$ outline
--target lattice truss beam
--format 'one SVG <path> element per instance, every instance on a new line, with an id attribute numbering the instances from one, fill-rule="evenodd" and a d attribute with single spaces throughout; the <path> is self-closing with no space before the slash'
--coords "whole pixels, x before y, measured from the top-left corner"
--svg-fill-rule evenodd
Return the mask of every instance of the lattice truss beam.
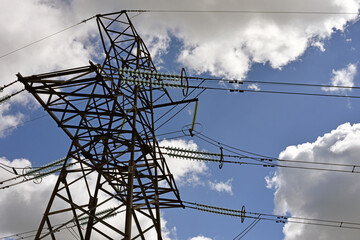
<path id="1" fill-rule="evenodd" d="M 161 152 L 154 133 L 154 108 L 176 104 L 164 88 L 132 84 L 123 80 L 127 75 L 119 70 L 121 68 L 156 71 L 148 50 L 133 26 L 126 11 L 97 16 L 97 22 L 105 55 L 105 59 L 102 65 L 96 65 L 91 62 L 89 66 L 24 77 L 18 74 L 18 78 L 71 139 L 71 146 L 40 225 L 36 238 L 49 238 L 56 239 L 65 227 L 75 236 L 81 239 L 89 239 L 97 234 L 100 238 L 119 239 L 153 238 L 154 234 L 161 240 L 160 208 L 183 207 L 177 187 Z M 71 167 L 65 167 L 70 162 L 77 163 Z M 143 77 L 147 82 L 152 79 Z"/>

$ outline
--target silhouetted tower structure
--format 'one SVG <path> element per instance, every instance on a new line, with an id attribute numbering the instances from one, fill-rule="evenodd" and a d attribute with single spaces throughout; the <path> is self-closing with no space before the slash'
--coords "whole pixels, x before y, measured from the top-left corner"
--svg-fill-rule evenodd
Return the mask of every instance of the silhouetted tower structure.
<path id="1" fill-rule="evenodd" d="M 91 64 L 87 66 L 25 77 L 18 74 L 18 78 L 70 138 L 71 144 L 66 160 L 54 188 L 37 232 L 36 239 L 51 238 L 55 240 L 61 230 L 67 228 L 76 238 L 89 239 L 97 235 L 104 239 L 140 239 L 153 238 L 154 234 L 161 240 L 160 208 L 183 207 L 177 187 L 160 150 L 154 131 L 154 109 L 191 101 L 174 101 L 165 88 L 153 86 L 152 81 L 160 81 L 148 50 L 134 28 L 126 11 L 97 16 L 97 22 L 104 51 L 105 59 L 102 65 Z M 149 84 L 128 83 L 130 78 L 139 78 Z M 137 74 L 137 72 L 147 70 L 149 74 Z M 72 167 L 67 166 L 70 162 L 75 163 Z"/>

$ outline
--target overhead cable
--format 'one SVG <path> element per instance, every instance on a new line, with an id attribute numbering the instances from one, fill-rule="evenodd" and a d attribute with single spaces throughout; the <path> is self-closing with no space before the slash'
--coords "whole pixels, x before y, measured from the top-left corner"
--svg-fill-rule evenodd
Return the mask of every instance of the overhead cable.
<path id="1" fill-rule="evenodd" d="M 66 158 L 62 158 L 60 159 L 55 161 L 44 165 L 40 167 L 32 168 L 26 168 L 28 167 L 20 168 L 15 168 L 18 169 L 22 169 L 24 173 L 20 174 L 16 172 L 13 173 L 15 176 L 11 178 L 3 180 L 0 181 L 0 189 L 6 189 L 13 186 L 30 181 L 34 181 L 36 183 L 40 183 L 44 177 L 50 176 L 51 174 L 58 173 L 62 168 L 62 166 Z M 4 167 L 10 168 L 14 169 L 11 166 L 1 163 L 2 168 L 6 170 Z M 69 163 L 65 166 L 68 167 L 75 165 L 77 163 Z M 21 178 L 23 179 L 17 182 L 11 182 L 16 180 Z"/>
<path id="2" fill-rule="evenodd" d="M 70 26 L 63 29 L 52 34 L 48 35 L 30 43 L 25 45 L 21 47 L 11 51 L 2 55 L 0 55 L 0 59 L 10 55 L 21 50 L 33 45 L 42 41 L 49 38 L 61 33 L 79 25 L 88 21 L 96 17 L 97 16 L 93 16 L 83 20 L 82 21 Z"/>
<path id="3" fill-rule="evenodd" d="M 253 219 L 257 219 L 269 221 L 272 221 L 276 223 L 292 223 L 309 225 L 329 227 L 348 229 L 353 229 L 360 230 L 360 223 L 356 222 L 344 221 L 325 219 L 310 218 L 306 217 L 301 217 L 281 215 L 270 214 L 254 212 L 245 211 L 244 205 L 241 210 L 225 208 L 214 206 L 196 203 L 193 202 L 183 201 L 185 203 L 185 207 L 198 210 L 203 212 L 207 212 L 215 214 L 231 216 L 240 218 L 243 223 L 245 218 Z"/>
<path id="4" fill-rule="evenodd" d="M 215 90 L 226 91 L 234 93 L 245 93 L 243 92 L 262 93 L 282 94 L 291 95 L 315 96 L 324 97 L 351 98 L 360 99 L 360 95 L 333 94 L 329 94 L 306 92 L 285 91 L 274 90 L 246 89 L 242 89 L 236 86 L 234 87 L 222 87 L 201 85 L 204 83 L 206 84 L 206 80 L 208 80 L 211 78 L 206 78 L 186 76 L 182 76 L 178 74 L 160 73 L 158 72 L 144 71 L 137 69 L 124 69 L 120 68 L 119 73 L 123 75 L 123 81 L 127 83 L 131 83 L 135 85 L 141 85 L 148 86 L 152 85 L 164 88 L 171 88 L 190 89 Z M 356 86 L 341 86 L 331 85 L 311 84 L 289 83 L 273 82 L 257 81 L 257 83 L 261 83 L 283 85 L 287 85 L 307 87 L 314 87 L 348 89 L 360 89 L 360 87 Z M 187 81 L 185 85 L 183 81 L 179 82 L 184 78 L 197 80 L 201 80 L 201 83 L 197 85 L 190 85 Z M 226 80 L 230 83 L 242 84 L 245 81 L 239 80 Z M 246 81 L 249 83 L 256 83 L 256 81 Z M 222 81 L 220 78 L 218 81 Z"/>
<path id="5" fill-rule="evenodd" d="M 174 158 L 189 160 L 202 161 L 216 163 L 220 163 L 219 168 L 221 169 L 223 163 L 231 164 L 246 165 L 250 165 L 266 167 L 275 167 L 288 168 L 308 170 L 314 170 L 335 172 L 350 173 L 360 173 L 360 165 L 346 164 L 320 162 L 302 161 L 290 160 L 286 160 L 271 158 L 262 158 L 240 155 L 231 155 L 223 154 L 222 151 L 223 147 L 220 147 L 221 153 L 215 153 L 202 151 L 202 152 L 189 149 L 178 148 L 169 146 L 162 146 L 159 148 L 165 149 L 164 154 Z M 309 167 L 309 165 L 324 165 L 330 167 L 339 167 L 343 168 L 345 167 L 350 168 L 349 170 L 343 169 L 324 168 L 318 167 Z M 239 161 L 234 161 L 224 160 L 224 157 L 233 158 L 254 160 L 257 162 Z M 273 162 L 276 161 L 280 162 L 282 161 L 292 163 L 298 165 L 285 165 Z M 308 164 L 308 166 L 304 166 L 303 164 Z"/>
<path id="6" fill-rule="evenodd" d="M 123 10 L 127 12 L 149 13 L 206 13 L 239 14 L 298 14 L 319 15 L 356 15 L 360 14 L 358 12 L 354 12 L 326 11 L 277 11 L 255 10 L 187 10 L 183 9 L 185 10 L 157 9 L 132 9 L 128 10 Z"/>

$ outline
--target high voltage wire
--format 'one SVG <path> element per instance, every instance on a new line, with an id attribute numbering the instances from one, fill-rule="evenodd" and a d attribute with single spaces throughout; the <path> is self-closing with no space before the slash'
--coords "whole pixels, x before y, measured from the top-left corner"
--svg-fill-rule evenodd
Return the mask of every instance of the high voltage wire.
<path id="1" fill-rule="evenodd" d="M 299 92 L 279 91 L 258 90 L 244 89 L 225 88 L 219 87 L 211 87 L 201 86 L 197 87 L 193 86 L 189 86 L 189 88 L 203 89 L 208 90 L 220 90 L 232 92 L 243 92 L 262 93 L 282 94 L 291 95 L 297 95 L 310 96 L 329 97 L 349 98 L 353 98 L 358 99 L 360 98 L 360 96 L 351 95 L 347 95 L 327 94 L 313 93 Z"/>
<path id="2" fill-rule="evenodd" d="M 34 121 L 38 120 L 42 118 L 50 116 L 49 114 L 42 114 L 44 115 L 40 115 L 36 117 L 20 123 L 19 125 L 28 123 Z M 19 126 L 17 125 L 15 126 L 10 126 L 6 128 L 0 130 L 0 133 L 2 133 L 13 128 L 15 128 Z M 86 101 L 87 100 L 83 100 L 81 101 L 76 104 L 73 105 L 76 106 Z M 21 92 L 25 90 L 24 89 L 22 90 L 21 91 Z M 18 94 L 17 92 L 16 94 Z"/>
<path id="3" fill-rule="evenodd" d="M 330 227 L 336 228 L 349 229 L 360 230 L 360 223 L 355 222 L 326 219 L 291 216 L 279 215 L 262 213 L 256 212 L 252 212 L 246 211 L 244 205 L 241 210 L 208 205 L 192 202 L 187 201 L 183 201 L 185 207 L 189 209 L 194 209 L 203 212 L 214 213 L 212 214 L 231 216 L 240 218 L 242 223 L 246 219 L 254 219 L 254 221 L 238 235 L 233 239 L 240 239 L 249 231 L 261 220 L 269 221 L 282 224 L 289 223 L 301 224 L 317 226 Z M 104 219 L 113 217 L 120 213 L 124 212 L 124 210 L 114 211 L 111 209 L 106 209 L 95 214 L 100 218 Z M 38 230 L 33 230 L 6 236 L 0 237 L 0 239 L 14 238 L 22 239 L 31 238 L 36 235 L 25 236 L 21 236 L 23 235 L 35 233 Z M 75 225 L 67 227 L 65 222 L 54 226 L 54 227 L 58 227 L 53 231 L 61 231 L 67 228 L 72 228 L 77 226 Z M 87 217 L 82 217 L 77 219 L 83 222 L 81 224 L 86 224 Z"/>
<path id="4" fill-rule="evenodd" d="M 233 92 L 271 93 L 276 94 L 298 95 L 313 96 L 330 97 L 353 98 L 360 98 L 360 96 L 352 95 L 328 94 L 317 93 L 301 92 L 282 91 L 266 90 L 261 90 L 241 89 L 237 87 L 221 87 L 203 86 L 202 84 L 208 80 L 225 81 L 221 79 L 184 76 L 178 74 L 174 74 L 154 72 L 140 70 L 136 69 L 132 69 L 120 68 L 119 71 L 123 78 L 123 81 L 129 84 L 149 86 L 151 85 L 156 87 L 156 86 L 164 88 L 171 88 L 192 89 L 193 92 L 195 89 L 210 90 L 219 90 Z M 342 89 L 360 89 L 360 87 L 356 86 L 343 86 L 329 85 L 313 84 L 291 83 L 272 82 L 260 81 L 245 81 L 248 83 L 261 83 L 266 84 L 287 85 L 307 87 L 337 88 Z M 200 84 L 193 86 L 185 84 L 179 82 L 184 80 L 188 81 L 190 79 L 201 80 Z M 245 82 L 241 80 L 225 80 L 230 83 L 234 83 L 241 84 Z M 157 78 L 154 80 L 151 78 Z"/>
<path id="5" fill-rule="evenodd" d="M 133 9 L 129 10 L 124 10 L 128 12 L 147 13 L 215 13 L 236 14 L 299 14 L 320 15 L 357 15 L 360 13 L 356 12 L 343 12 L 321 11 L 276 11 L 254 10 L 173 10 L 169 9 L 165 10 L 155 9 L 141 9 L 135 10 L 137 9 Z"/>
<path id="6" fill-rule="evenodd" d="M 254 219 L 252 223 L 251 223 L 241 232 L 232 240 L 239 240 L 243 238 L 247 233 L 259 223 L 261 219 L 260 220 L 261 215 L 258 216 L 258 217 Z"/>
<path id="7" fill-rule="evenodd" d="M 359 169 L 360 165 L 342 164 L 337 163 L 315 162 L 305 161 L 289 160 L 285 160 L 274 158 L 257 158 L 249 156 L 241 155 L 231 155 L 215 153 L 207 152 L 193 151 L 195 150 L 177 148 L 168 146 L 164 146 L 160 148 L 167 150 L 163 154 L 176 158 L 183 159 L 201 161 L 224 164 L 223 163 L 231 164 L 246 165 L 250 165 L 268 167 L 275 167 L 288 168 L 308 170 L 314 170 L 335 172 L 350 173 L 360 173 L 360 171 L 356 171 L 355 169 Z M 352 170 L 336 169 L 328 168 L 312 167 L 302 166 L 302 164 L 315 165 L 322 165 L 330 167 L 347 167 Z M 248 159 L 258 161 L 256 162 L 234 161 L 225 160 L 224 157 L 243 159 Z M 283 162 L 287 162 L 301 165 L 283 165 L 278 163 L 274 163 L 274 161 Z"/>
<path id="8" fill-rule="evenodd" d="M 15 175 L 14 177 L 0 181 L 0 189 L 4 189 L 23 183 L 33 180 L 34 181 L 36 181 L 50 175 L 58 172 L 62 169 L 64 161 L 67 159 L 65 157 L 60 159 L 53 162 L 51 162 L 40 167 L 32 167 L 34 168 L 25 167 L 19 168 L 21 167 L 14 167 L 7 165 L 3 163 L 0 163 L 0 167 L 5 170 Z M 10 183 L 4 186 L 3 185 L 3 184 L 19 179 L 19 178 L 23 178 L 23 180 L 14 183 Z M 23 174 L 19 174 L 15 169 L 19 169 L 23 170 Z M 69 163 L 65 166 L 68 167 L 75 165 L 77 163 Z M 14 170 L 13 171 L 13 172 L 9 170 L 8 169 Z M 28 168 L 28 171 L 24 171 L 27 170 Z"/>
<path id="9" fill-rule="evenodd" d="M 236 148 L 226 144 L 222 143 L 203 134 L 195 131 L 195 136 L 204 141 L 214 146 L 221 147 L 225 150 L 238 155 L 237 157 L 242 158 L 246 158 L 251 159 L 257 161 L 257 163 L 253 163 L 236 161 L 231 161 L 223 160 L 224 163 L 241 164 L 253 165 L 258 166 L 275 167 L 288 168 L 308 170 L 315 170 L 335 172 L 350 173 L 360 173 L 360 171 L 355 170 L 360 168 L 360 165 L 352 164 L 331 163 L 323 162 L 318 162 L 314 161 L 314 162 L 299 160 L 282 159 L 270 157 Z M 336 167 L 350 168 L 352 170 L 336 169 L 315 167 L 311 167 L 288 165 L 284 165 L 272 162 L 274 161 L 281 162 L 286 162 L 294 164 L 306 164 L 323 166 Z M 258 157 L 254 157 L 238 153 L 239 152 L 250 154 Z M 235 155 L 231 157 L 236 157 Z M 228 155 L 229 157 L 232 155 Z"/>
<path id="10" fill-rule="evenodd" d="M 277 223 L 293 223 L 310 225 L 340 228 L 353 229 L 360 230 L 360 223 L 354 222 L 344 221 L 325 219 L 321 219 L 304 217 L 290 216 L 279 215 L 245 211 L 244 205 L 241 210 L 225 208 L 197 203 L 194 202 L 182 201 L 186 204 L 185 207 L 205 212 L 214 213 L 214 214 L 231 216 L 241 218 L 242 221 L 247 218 L 252 219 L 257 219 L 276 222 Z"/>
<path id="11" fill-rule="evenodd" d="M 241 83 L 258 84 L 279 85 L 301 86 L 304 87 L 313 87 L 330 88 L 334 88 L 355 89 L 360 89 L 360 86 L 352 86 L 334 85 L 322 84 L 302 83 L 281 82 L 268 81 L 250 80 L 229 79 L 211 78 L 206 78 L 189 76 L 186 78 L 198 80 L 212 81 L 223 82 L 223 81 L 231 83 L 236 83 L 243 84 Z"/>
<path id="12" fill-rule="evenodd" d="M 49 114 L 44 114 L 36 117 L 23 122 L 20 124 L 25 124 L 30 122 L 38 120 L 45 117 L 49 116 Z M 1 129 L 0 133 L 2 133 L 13 128 L 19 127 L 17 126 L 9 126 L 9 127 L 2 129 Z"/>
<path id="13" fill-rule="evenodd" d="M 214 78 L 209 78 L 187 77 L 194 79 L 200 79 L 204 80 L 198 85 L 189 87 L 193 90 L 189 95 L 196 89 L 209 90 L 220 90 L 227 91 L 246 92 L 272 93 L 296 95 L 319 96 L 331 97 L 354 98 L 360 98 L 360 96 L 338 95 L 307 93 L 288 92 L 270 91 L 257 90 L 243 89 L 225 88 L 217 87 L 211 87 L 201 86 L 203 82 L 211 80 L 222 81 L 226 81 L 230 82 L 239 81 L 250 83 L 274 84 L 279 85 L 291 85 L 298 86 L 321 87 L 333 88 L 354 89 L 360 89 L 360 87 L 356 86 L 339 86 L 331 85 L 311 84 L 289 83 L 276 82 L 256 81 L 231 80 L 218 79 Z M 176 106 L 174 106 L 155 121 L 155 123 L 162 119 L 164 117 L 170 112 L 176 108 Z M 47 114 L 29 120 L 22 123 L 26 123 L 48 116 Z M 170 120 L 185 108 L 189 103 L 188 102 L 185 106 L 172 116 Z M 0 131 L 2 132 L 16 127 L 17 126 L 11 126 Z M 9 96 L 6 96 L 0 100 L 4 101 L 9 100 Z M 20 93 L 25 90 L 20 90 L 10 96 L 10 97 Z M 3 89 L 11 85 L 17 81 L 11 83 L 0 88 Z M 167 122 L 170 121 L 168 120 L 157 128 L 159 128 Z M 195 96 L 197 97 L 203 93 L 202 92 Z"/>
<path id="14" fill-rule="evenodd" d="M 48 35 L 30 43 L 25 45 L 21 47 L 11 51 L 2 55 L 0 55 L 0 59 L 10 55 L 19 51 L 35 44 L 42 41 L 54 36 L 70 29 L 88 21 L 96 17 L 95 15 L 75 24 L 65 28 L 52 34 Z"/>
<path id="15" fill-rule="evenodd" d="M 360 173 L 356 169 L 360 168 L 360 165 L 325 162 L 313 162 L 307 161 L 272 158 L 242 150 L 240 151 L 255 155 L 262 157 L 255 157 L 237 153 L 231 149 L 241 150 L 216 141 L 200 133 L 196 134 L 204 136 L 202 137 L 197 136 L 202 140 L 216 146 L 220 146 L 227 151 L 235 153 L 237 155 L 232 155 L 216 153 L 195 151 L 194 150 L 178 148 L 169 146 L 161 146 L 160 148 L 167 150 L 162 154 L 181 159 L 203 161 L 222 164 L 224 163 L 229 164 L 248 165 L 268 167 L 276 167 L 309 170 L 315 170 L 348 173 Z M 22 169 L 23 170 L 27 169 L 27 167 L 13 167 L 0 162 L 0 167 L 17 176 L 4 180 L 0 181 L 0 185 L 21 178 L 25 178 L 19 182 L 9 184 L 0 188 L 0 189 L 4 189 L 26 182 L 33 180 L 40 179 L 60 171 L 65 158 L 62 159 L 46 164 L 40 167 L 35 167 L 22 174 L 18 174 L 16 170 Z M 351 168 L 351 170 L 338 169 L 315 167 L 311 167 L 303 166 L 303 164 L 333 167 Z M 257 162 L 235 161 L 224 160 L 225 157 L 230 158 L 247 159 L 256 161 Z M 278 163 L 274 163 L 274 161 L 281 162 L 286 162 L 299 165 L 283 165 Z M 76 163 L 69 163 L 66 167 L 74 165 Z M 211 139 L 211 142 L 203 138 Z"/>

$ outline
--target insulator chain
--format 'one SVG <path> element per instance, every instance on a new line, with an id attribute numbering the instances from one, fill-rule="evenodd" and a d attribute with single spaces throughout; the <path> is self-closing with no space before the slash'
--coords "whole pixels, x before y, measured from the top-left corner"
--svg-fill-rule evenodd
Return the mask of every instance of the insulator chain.
<path id="1" fill-rule="evenodd" d="M 245 210 L 245 206 L 242 206 L 242 209 L 240 210 L 231 209 L 223 208 L 212 206 L 201 204 L 197 204 L 196 202 L 196 209 L 202 211 L 218 214 L 230 216 L 239 217 L 241 218 L 241 222 L 243 223 L 246 216 L 245 215 L 246 211 Z"/>
<path id="2" fill-rule="evenodd" d="M 10 98 L 24 91 L 26 89 L 21 89 L 23 90 L 20 90 L 16 92 L 9 95 L 6 95 L 0 98 L 0 104 L 1 104 L 10 100 Z M 5 87 L 1 88 L 4 89 L 4 88 Z"/>
<path id="3" fill-rule="evenodd" d="M 186 75 L 182 75 L 166 73 L 161 73 L 154 71 L 149 71 L 137 69 L 120 68 L 118 72 L 122 75 L 128 75 L 123 77 L 124 83 L 140 84 L 138 85 L 150 86 L 150 85 L 163 88 L 167 87 L 184 89 L 188 89 L 188 83 L 182 80 L 187 77 Z"/>
<path id="4" fill-rule="evenodd" d="M 172 157 L 188 159 L 193 160 L 203 161 L 216 162 L 220 162 L 221 158 L 220 160 L 221 155 L 216 153 L 211 153 L 203 151 L 203 152 L 186 149 L 173 147 L 161 147 L 167 150 L 164 154 L 165 154 Z"/>
<path id="5" fill-rule="evenodd" d="M 23 176 L 25 180 L 33 180 L 34 183 L 38 184 L 42 182 L 42 178 L 46 177 L 52 174 L 59 172 L 62 168 L 62 166 L 56 167 L 55 166 L 61 165 L 65 160 L 67 158 L 63 158 L 35 169 L 32 169 L 26 172 L 23 172 Z M 68 167 L 69 167 L 76 164 L 77 163 L 70 163 L 65 166 Z"/>
<path id="6" fill-rule="evenodd" d="M 62 158 L 58 160 L 52 162 L 44 165 L 40 167 L 36 168 L 26 172 L 26 174 L 33 174 L 42 170 L 48 169 L 54 166 L 63 164 L 63 162 L 64 162 L 66 158 L 64 158 L 66 157 Z"/>
<path id="7" fill-rule="evenodd" d="M 176 74 L 164 73 L 160 73 L 155 71 L 151 71 L 136 69 L 119 68 L 119 73 L 124 74 L 126 74 L 132 76 L 139 76 L 145 78 L 156 78 L 160 80 L 169 80 L 169 79 L 178 81 L 183 77 L 180 75 Z"/>
<path id="8" fill-rule="evenodd" d="M 0 104 L 5 102 L 9 100 L 11 97 L 10 95 L 6 95 L 0 98 Z"/>

